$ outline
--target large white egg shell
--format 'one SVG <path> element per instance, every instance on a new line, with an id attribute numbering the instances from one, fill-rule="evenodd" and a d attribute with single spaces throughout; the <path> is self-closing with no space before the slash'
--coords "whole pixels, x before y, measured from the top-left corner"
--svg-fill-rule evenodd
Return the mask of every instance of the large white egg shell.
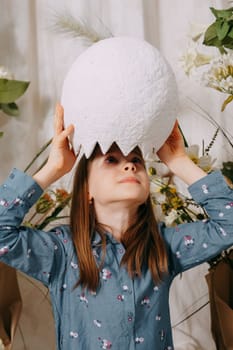
<path id="1" fill-rule="evenodd" d="M 178 98 L 175 77 L 170 67 L 158 50 L 146 41 L 131 37 L 115 37 L 102 40 L 90 47 L 79 56 L 71 67 L 64 81 L 61 102 L 64 108 L 65 125 L 73 123 L 75 127 L 72 143 L 76 153 L 80 150 L 89 158 L 97 142 L 99 144 L 103 153 L 107 152 L 113 142 L 117 144 L 125 156 L 138 145 L 145 158 L 149 157 L 161 147 L 171 132 L 177 115 Z"/>

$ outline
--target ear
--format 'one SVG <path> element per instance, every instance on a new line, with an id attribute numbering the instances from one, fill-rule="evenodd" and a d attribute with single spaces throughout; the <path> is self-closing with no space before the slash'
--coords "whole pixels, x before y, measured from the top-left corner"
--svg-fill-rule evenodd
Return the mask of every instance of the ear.
<path id="1" fill-rule="evenodd" d="M 88 193 L 88 198 L 89 204 L 92 204 L 93 202 L 93 198 L 90 193 L 89 191 Z"/>

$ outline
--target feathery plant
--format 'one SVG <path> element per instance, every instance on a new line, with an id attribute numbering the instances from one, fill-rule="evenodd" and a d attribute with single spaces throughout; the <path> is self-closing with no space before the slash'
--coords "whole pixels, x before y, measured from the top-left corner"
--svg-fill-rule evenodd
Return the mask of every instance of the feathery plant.
<path id="1" fill-rule="evenodd" d="M 102 33 L 97 32 L 94 27 L 88 24 L 86 20 L 79 18 L 75 18 L 72 14 L 68 13 L 63 14 L 55 13 L 52 19 L 52 25 L 50 26 L 53 31 L 57 33 L 66 34 L 76 39 L 79 38 L 85 39 L 93 43 L 95 43 L 103 39 L 113 36 L 109 29 L 104 25 L 102 21 L 98 18 L 101 24 L 102 28 Z"/>

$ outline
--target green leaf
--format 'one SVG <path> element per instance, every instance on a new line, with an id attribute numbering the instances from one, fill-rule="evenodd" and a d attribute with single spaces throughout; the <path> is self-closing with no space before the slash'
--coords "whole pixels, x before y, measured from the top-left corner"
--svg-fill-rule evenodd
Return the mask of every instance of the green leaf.
<path id="1" fill-rule="evenodd" d="M 229 32 L 228 34 L 228 38 L 229 36 L 232 40 L 233 38 L 233 27 L 232 27 Z"/>
<path id="2" fill-rule="evenodd" d="M 4 134 L 4 133 L 0 131 L 0 139 Z"/>
<path id="3" fill-rule="evenodd" d="M 232 42 L 228 42 L 224 43 L 224 47 L 228 48 L 229 49 L 233 49 L 233 42 L 231 41 Z M 225 51 L 224 53 L 226 53 Z"/>
<path id="4" fill-rule="evenodd" d="M 16 103 L 12 102 L 13 103 L 3 104 L 2 102 L 1 107 L 2 111 L 6 114 L 10 116 L 18 116 L 19 114 L 19 109 Z"/>
<path id="5" fill-rule="evenodd" d="M 228 52 L 223 48 L 225 47 L 222 46 L 218 47 L 218 48 L 221 55 L 225 54 Z M 221 91 L 221 90 L 220 89 L 220 91 Z"/>
<path id="6" fill-rule="evenodd" d="M 203 44 L 207 46 L 214 46 L 218 48 L 222 46 L 222 43 L 218 38 L 216 26 L 216 22 L 212 24 L 211 24 L 207 29 L 204 35 L 204 37 Z"/>
<path id="7" fill-rule="evenodd" d="M 211 12 L 212 12 L 217 19 L 220 18 L 228 19 L 229 18 L 232 16 L 233 8 L 233 7 L 226 9 L 222 10 L 218 10 L 212 7 L 210 7 Z"/>
<path id="8" fill-rule="evenodd" d="M 230 28 L 230 25 L 225 21 L 220 20 L 221 21 L 217 20 L 219 21 L 216 21 L 216 26 L 217 36 L 220 41 L 222 41 L 227 35 Z"/>
<path id="9" fill-rule="evenodd" d="M 210 40 L 206 41 L 204 39 L 203 43 L 204 45 L 209 46 L 214 46 L 218 48 L 222 47 L 222 42 L 218 40 L 220 39 L 217 38 L 217 35 L 216 37 Z"/>
<path id="10" fill-rule="evenodd" d="M 226 107 L 229 103 L 233 101 L 233 95 L 232 95 L 228 96 L 228 97 L 223 103 L 221 109 L 221 111 L 224 111 Z"/>
<path id="11" fill-rule="evenodd" d="M 29 82 L 24 81 L 12 80 L 4 79 L 0 79 L 0 103 L 8 104 L 9 103 L 13 102 L 17 99 L 22 95 L 23 95 L 29 85 Z"/>
<path id="12" fill-rule="evenodd" d="M 203 43 L 207 45 L 208 45 L 207 42 L 208 42 L 216 38 L 217 38 L 216 23 L 215 21 L 214 23 L 213 23 L 209 26 L 205 32 L 204 38 L 204 42 Z"/>

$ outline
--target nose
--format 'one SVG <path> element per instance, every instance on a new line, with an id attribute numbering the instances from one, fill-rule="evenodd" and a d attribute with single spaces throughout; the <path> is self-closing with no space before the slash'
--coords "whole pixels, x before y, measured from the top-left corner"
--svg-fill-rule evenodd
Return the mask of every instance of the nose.
<path id="1" fill-rule="evenodd" d="M 127 162 L 124 166 L 124 170 L 127 171 L 131 171 L 135 172 L 136 171 L 136 167 L 134 163 L 130 162 Z"/>

